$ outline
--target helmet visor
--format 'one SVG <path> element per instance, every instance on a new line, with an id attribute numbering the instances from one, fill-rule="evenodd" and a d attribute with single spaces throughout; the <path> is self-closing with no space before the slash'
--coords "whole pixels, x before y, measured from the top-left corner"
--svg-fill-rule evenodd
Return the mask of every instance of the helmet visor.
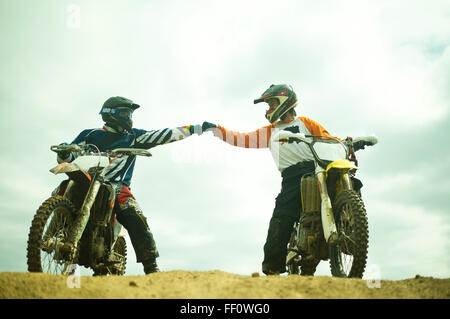
<path id="1" fill-rule="evenodd" d="M 133 110 L 129 108 L 118 108 L 117 110 L 116 108 L 114 113 L 120 118 L 125 120 L 129 120 L 133 118 L 132 117 Z"/>
<path id="2" fill-rule="evenodd" d="M 131 120 L 132 118 L 133 109 L 127 107 L 111 108 L 105 108 L 105 107 L 101 109 L 100 114 L 111 114 L 115 115 L 120 119 L 127 120 Z"/>

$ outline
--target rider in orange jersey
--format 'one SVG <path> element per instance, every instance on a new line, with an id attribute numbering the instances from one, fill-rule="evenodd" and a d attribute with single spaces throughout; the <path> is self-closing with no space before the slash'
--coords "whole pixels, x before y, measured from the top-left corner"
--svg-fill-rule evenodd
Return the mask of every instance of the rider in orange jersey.
<path id="1" fill-rule="evenodd" d="M 249 148 L 269 148 L 282 177 L 282 190 L 276 198 L 276 204 L 270 222 L 266 242 L 264 246 L 264 259 L 262 263 L 262 271 L 267 275 L 273 275 L 286 272 L 285 264 L 287 252 L 287 246 L 294 223 L 298 220 L 301 208 L 300 182 L 303 175 L 314 171 L 313 156 L 308 146 L 303 143 L 280 143 L 272 139 L 279 130 L 286 130 L 296 133 L 301 133 L 308 135 L 331 136 L 325 128 L 313 120 L 306 117 L 297 117 L 294 109 L 298 103 L 297 97 L 291 86 L 282 84 L 280 85 L 271 85 L 254 103 L 265 102 L 270 106 L 265 115 L 270 124 L 249 133 L 242 133 L 229 130 L 220 125 L 213 131 L 215 136 L 234 146 Z"/>

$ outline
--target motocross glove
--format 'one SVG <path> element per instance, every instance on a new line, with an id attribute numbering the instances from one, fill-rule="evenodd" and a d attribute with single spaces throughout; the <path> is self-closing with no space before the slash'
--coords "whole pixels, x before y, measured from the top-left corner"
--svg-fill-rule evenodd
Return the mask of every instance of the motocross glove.
<path id="1" fill-rule="evenodd" d="M 58 151 L 57 154 L 60 159 L 65 160 L 68 158 L 71 152 L 69 151 Z M 61 145 L 70 145 L 67 143 L 60 143 L 62 144 L 58 144 Z"/>
<path id="2" fill-rule="evenodd" d="M 377 139 L 374 137 L 364 137 L 360 138 L 357 138 L 353 139 L 352 144 L 355 151 L 362 150 L 360 149 L 365 149 L 365 146 L 372 146 L 376 144 L 377 143 Z"/>
<path id="3" fill-rule="evenodd" d="M 202 130 L 202 129 L 201 125 L 197 124 L 195 125 L 189 125 L 188 128 L 191 135 L 195 134 L 193 133 L 200 135 L 203 133 Z"/>
<path id="4" fill-rule="evenodd" d="M 217 128 L 217 125 L 212 123 L 206 122 L 206 121 L 202 123 L 202 125 L 199 124 L 195 125 L 190 125 L 188 126 L 190 134 L 194 134 L 194 133 L 199 135 L 203 134 L 203 133 L 214 129 Z"/>
<path id="5" fill-rule="evenodd" d="M 363 149 L 365 149 L 366 143 L 363 141 L 356 141 L 358 142 L 354 142 L 353 145 L 354 150 L 357 151 Z"/>
<path id="6" fill-rule="evenodd" d="M 202 125 L 202 131 L 204 132 L 211 131 L 217 128 L 217 125 L 209 122 L 204 121 Z"/>

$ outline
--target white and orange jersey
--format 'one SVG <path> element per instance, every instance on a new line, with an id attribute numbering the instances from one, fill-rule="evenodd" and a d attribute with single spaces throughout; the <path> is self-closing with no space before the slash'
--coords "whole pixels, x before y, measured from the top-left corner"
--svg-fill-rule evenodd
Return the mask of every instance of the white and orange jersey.
<path id="1" fill-rule="evenodd" d="M 281 172 L 286 168 L 296 164 L 299 162 L 313 160 L 313 156 L 308 146 L 304 143 L 284 143 L 274 142 L 272 138 L 278 131 L 292 127 L 295 132 L 302 133 L 306 135 L 317 135 L 334 137 L 318 123 L 306 117 L 296 117 L 293 121 L 287 122 L 278 121 L 270 125 L 265 126 L 252 132 L 246 133 L 242 133 L 229 130 L 219 125 L 214 132 L 215 136 L 234 146 L 248 148 L 269 148 L 277 166 Z"/>

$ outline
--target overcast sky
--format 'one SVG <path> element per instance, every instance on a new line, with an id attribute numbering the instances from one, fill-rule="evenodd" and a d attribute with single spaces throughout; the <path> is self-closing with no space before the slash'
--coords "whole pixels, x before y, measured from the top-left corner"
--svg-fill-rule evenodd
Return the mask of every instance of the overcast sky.
<path id="1" fill-rule="evenodd" d="M 387 0 L 383 1 L 234 1 L 81 1 L 45 0 L 38 1 L 0 0 L 0 61 L 1 149 L 0 166 L 3 176 L 0 182 L 0 271 L 26 271 L 26 245 L 29 228 L 35 211 L 63 178 L 48 172 L 56 163 L 55 154 L 49 150 L 50 145 L 72 141 L 82 129 L 101 127 L 100 107 L 107 98 L 118 95 L 132 99 L 142 107 L 134 113 L 135 127 L 147 130 L 201 123 L 205 120 L 242 132 L 249 132 L 268 124 L 264 117 L 265 106 L 252 103 L 270 84 L 289 83 L 300 97 L 296 114 L 318 120 L 331 134 L 341 137 L 377 134 L 380 143 L 359 153 L 360 169 L 357 174 L 364 184 L 362 191 L 368 214 L 370 234 L 368 269 L 383 279 L 402 279 L 416 276 L 450 277 L 450 180 L 449 118 L 450 100 L 450 4 L 448 0 L 416 1 Z M 246 275 L 260 271 L 268 225 L 281 184 L 281 178 L 268 149 L 251 150 L 232 147 L 207 133 L 152 149 L 153 158 L 138 158 L 131 187 L 148 219 L 160 253 L 159 263 L 161 270 L 219 270 Z M 141 264 L 136 264 L 133 249 L 129 241 L 128 275 L 144 274 Z M 328 262 L 321 262 L 316 275 L 330 275 Z"/>

